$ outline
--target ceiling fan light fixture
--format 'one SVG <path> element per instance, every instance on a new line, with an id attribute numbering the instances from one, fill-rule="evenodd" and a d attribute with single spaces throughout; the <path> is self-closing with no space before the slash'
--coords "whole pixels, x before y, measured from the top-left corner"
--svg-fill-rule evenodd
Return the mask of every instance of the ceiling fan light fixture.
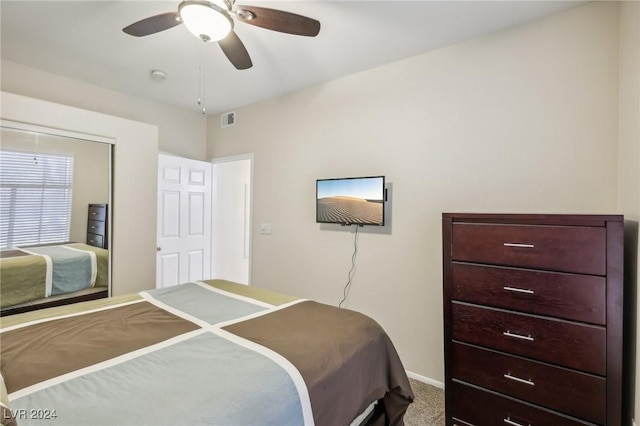
<path id="1" fill-rule="evenodd" d="M 179 14 L 182 21 L 193 35 L 205 42 L 216 42 L 226 37 L 233 28 L 233 21 L 229 15 L 228 11 L 217 5 L 203 0 L 188 0 L 182 2 L 179 6 Z"/>

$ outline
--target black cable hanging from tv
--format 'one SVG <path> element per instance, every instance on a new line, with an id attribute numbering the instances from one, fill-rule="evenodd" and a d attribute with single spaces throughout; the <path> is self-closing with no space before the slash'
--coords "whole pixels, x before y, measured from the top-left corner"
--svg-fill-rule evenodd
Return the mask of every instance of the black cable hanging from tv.
<path id="1" fill-rule="evenodd" d="M 353 273 L 355 269 L 355 262 L 357 254 L 357 246 L 358 230 L 363 225 L 355 225 L 354 246 L 354 251 L 352 255 L 352 265 L 350 270 L 348 274 L 348 280 L 343 290 L 343 298 L 337 307 L 342 308 L 342 304 L 346 301 L 349 288 L 350 288 L 353 276 Z"/>

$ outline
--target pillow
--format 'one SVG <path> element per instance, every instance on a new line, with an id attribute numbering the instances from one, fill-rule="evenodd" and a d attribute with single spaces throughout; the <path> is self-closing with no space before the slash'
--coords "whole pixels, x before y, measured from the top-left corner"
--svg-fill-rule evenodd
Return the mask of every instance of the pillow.
<path id="1" fill-rule="evenodd" d="M 16 420 L 10 407 L 7 390 L 5 384 L 4 379 L 0 371 L 0 425 L 5 426 L 16 426 L 17 424 Z"/>

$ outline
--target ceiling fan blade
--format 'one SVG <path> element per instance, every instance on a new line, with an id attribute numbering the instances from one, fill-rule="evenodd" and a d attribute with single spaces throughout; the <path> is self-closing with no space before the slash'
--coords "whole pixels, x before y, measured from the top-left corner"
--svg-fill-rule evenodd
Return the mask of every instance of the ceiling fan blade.
<path id="1" fill-rule="evenodd" d="M 229 60 L 237 69 L 242 70 L 247 69 L 252 67 L 252 61 L 243 43 L 234 31 L 231 31 L 226 37 L 218 42 L 223 52 Z"/>
<path id="2" fill-rule="evenodd" d="M 177 12 L 170 12 L 158 15 L 157 15 L 141 20 L 123 28 L 124 32 L 130 35 L 138 37 L 146 36 L 152 34 L 166 30 L 182 23 Z"/>
<path id="3" fill-rule="evenodd" d="M 238 7 L 237 14 L 238 19 L 245 23 L 275 31 L 296 35 L 314 37 L 320 32 L 320 22 L 314 19 L 284 11 L 267 8 L 243 5 Z"/>

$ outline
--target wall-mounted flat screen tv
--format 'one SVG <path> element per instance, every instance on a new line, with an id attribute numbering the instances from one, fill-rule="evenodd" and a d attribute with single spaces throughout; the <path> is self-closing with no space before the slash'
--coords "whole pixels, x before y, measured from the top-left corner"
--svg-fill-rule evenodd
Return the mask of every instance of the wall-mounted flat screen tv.
<path id="1" fill-rule="evenodd" d="M 385 222 L 384 208 L 385 196 L 385 176 L 368 177 L 339 178 L 329 179 L 318 179 L 316 185 L 316 223 L 332 223 L 344 225 L 366 225 L 383 226 Z"/>

